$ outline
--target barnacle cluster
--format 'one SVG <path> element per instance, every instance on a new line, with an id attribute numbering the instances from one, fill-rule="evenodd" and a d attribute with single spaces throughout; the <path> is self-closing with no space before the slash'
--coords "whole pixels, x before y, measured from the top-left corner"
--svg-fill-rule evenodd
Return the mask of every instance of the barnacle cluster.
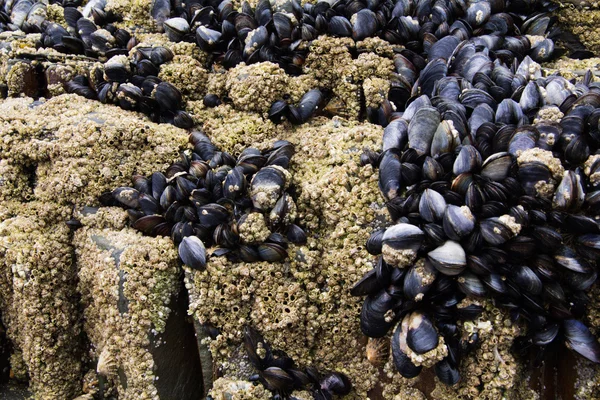
<path id="1" fill-rule="evenodd" d="M 127 215 L 122 209 L 86 207 L 86 213 L 73 215 L 73 203 L 81 207 L 98 205 L 97 196 L 116 185 L 125 184 L 134 170 L 149 174 L 152 170 L 166 168 L 187 140 L 187 133 L 171 126 L 160 126 L 148 121 L 142 121 L 122 110 L 112 108 L 72 95 L 63 95 L 41 103 L 26 98 L 5 100 L 1 104 L 2 144 L 0 148 L 4 171 L 0 180 L 0 240 L 2 244 L 2 317 L 14 349 L 11 359 L 12 374 L 19 379 L 28 380 L 31 393 L 40 398 L 74 398 L 83 391 L 89 394 L 98 388 L 81 381 L 85 373 L 92 381 L 98 379 L 96 361 L 105 349 L 101 371 L 109 373 L 112 382 L 119 382 L 113 375 L 115 368 L 130 382 L 129 391 L 106 382 L 105 393 L 119 393 L 122 397 L 140 398 L 140 394 L 157 392 L 149 371 L 165 380 L 160 369 L 161 361 L 151 352 L 159 332 L 163 332 L 174 307 L 172 299 L 180 288 L 178 258 L 170 240 L 143 237 L 132 230 L 120 232 L 127 222 Z M 129 276 L 122 288 L 129 302 L 129 316 L 113 313 L 118 306 L 119 274 Z M 74 237 L 69 228 L 84 225 Z"/>

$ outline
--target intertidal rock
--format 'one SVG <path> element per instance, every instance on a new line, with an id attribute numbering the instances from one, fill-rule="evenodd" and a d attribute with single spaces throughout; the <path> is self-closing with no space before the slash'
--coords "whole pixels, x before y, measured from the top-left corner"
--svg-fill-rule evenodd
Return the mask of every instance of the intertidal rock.
<path id="1" fill-rule="evenodd" d="M 178 256 L 169 239 L 143 237 L 129 227 L 120 231 L 121 224 L 111 227 L 104 227 L 124 212 L 114 209 L 96 214 L 96 209 L 87 209 L 79 216 L 84 226 L 75 233 L 73 241 L 75 251 L 84 321 L 83 328 L 90 342 L 92 359 L 97 359 L 96 368 L 98 386 L 95 395 L 117 395 L 121 399 L 159 399 L 163 398 L 196 399 L 202 396 L 203 390 L 199 358 L 189 356 L 198 353 L 192 326 L 186 321 L 186 299 L 180 295 Z"/>

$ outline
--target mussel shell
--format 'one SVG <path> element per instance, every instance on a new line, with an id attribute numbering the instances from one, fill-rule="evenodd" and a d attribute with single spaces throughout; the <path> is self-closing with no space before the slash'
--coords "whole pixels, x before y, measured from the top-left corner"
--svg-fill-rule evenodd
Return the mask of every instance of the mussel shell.
<path id="1" fill-rule="evenodd" d="M 434 267 L 443 274 L 451 276 L 460 274 L 466 267 L 466 255 L 464 250 L 459 243 L 452 241 L 446 241 L 444 244 L 429 252 L 428 257 Z"/>
<path id="2" fill-rule="evenodd" d="M 368 239 L 366 243 L 366 248 L 369 253 L 373 255 L 377 255 L 381 254 L 383 242 L 382 243 L 383 235 L 386 229 L 380 229 L 373 232 Z"/>
<path id="3" fill-rule="evenodd" d="M 419 375 L 422 369 L 422 366 L 415 366 L 406 354 L 404 350 L 407 349 L 406 338 L 406 330 L 408 329 L 408 325 L 401 322 L 397 324 L 392 337 L 391 346 L 394 364 L 396 368 L 404 378 L 413 378 Z"/>
<path id="4" fill-rule="evenodd" d="M 455 365 L 451 362 L 449 357 L 445 357 L 444 359 L 435 364 L 435 372 L 440 381 L 447 385 L 452 386 L 458 383 L 460 379 L 460 375 L 458 370 Z"/>
<path id="5" fill-rule="evenodd" d="M 120 187 L 112 191 L 112 195 L 115 200 L 124 205 L 131 208 L 139 208 L 139 197 L 140 193 L 135 188 L 127 187 Z"/>
<path id="6" fill-rule="evenodd" d="M 393 308 L 395 301 L 387 291 L 383 290 L 376 293 L 368 295 L 363 303 L 360 320 L 360 326 L 361 330 L 366 336 L 376 338 L 385 336 L 390 327 L 392 326 L 394 321 L 390 319 L 386 319 L 386 314 Z"/>
<path id="7" fill-rule="evenodd" d="M 385 151 L 381 154 L 379 166 L 379 178 L 378 182 L 379 188 L 386 200 L 390 200 L 396 197 L 400 194 L 402 186 L 401 183 L 401 174 L 402 166 L 398 150 L 390 149 Z"/>
<path id="8" fill-rule="evenodd" d="M 441 220 L 443 216 L 446 209 L 446 202 L 441 194 L 431 189 L 425 189 L 421 196 L 419 206 L 419 211 L 421 218 L 428 222 L 435 222 Z"/>
<path id="9" fill-rule="evenodd" d="M 337 372 L 333 372 L 324 376 L 319 380 L 320 388 L 325 391 L 327 391 L 335 395 L 342 396 L 347 395 L 352 389 L 352 385 L 348 377 L 341 373 Z"/>
<path id="10" fill-rule="evenodd" d="M 406 298 L 415 301 L 420 301 L 431 287 L 435 280 L 437 275 L 437 271 L 426 259 L 425 261 L 416 263 L 411 267 L 408 270 L 405 276 L 403 284 L 403 293 Z"/>
<path id="11" fill-rule="evenodd" d="M 565 342 L 568 347 L 593 362 L 600 363 L 600 345 L 595 337 L 581 321 L 575 320 L 565 320 L 563 323 L 563 329 L 565 337 Z"/>
<path id="12" fill-rule="evenodd" d="M 438 333 L 429 317 L 426 315 L 419 312 L 414 312 L 409 316 L 404 318 L 409 318 L 409 322 L 406 341 L 409 348 L 418 354 L 423 354 L 438 347 L 439 340 Z"/>
<path id="13" fill-rule="evenodd" d="M 260 258 L 264 261 L 275 262 L 283 261 L 287 256 L 287 250 L 281 245 L 277 243 L 263 243 L 258 246 L 258 254 Z"/>
<path id="14" fill-rule="evenodd" d="M 483 297 L 486 295 L 486 291 L 485 287 L 480 279 L 474 274 L 468 272 L 459 276 L 457 280 L 457 285 L 460 291 L 468 296 L 477 297 Z"/>
<path id="15" fill-rule="evenodd" d="M 203 243 L 197 236 L 187 236 L 182 239 L 178 249 L 179 255 L 184 264 L 196 270 L 204 270 L 206 263 L 206 251 Z"/>

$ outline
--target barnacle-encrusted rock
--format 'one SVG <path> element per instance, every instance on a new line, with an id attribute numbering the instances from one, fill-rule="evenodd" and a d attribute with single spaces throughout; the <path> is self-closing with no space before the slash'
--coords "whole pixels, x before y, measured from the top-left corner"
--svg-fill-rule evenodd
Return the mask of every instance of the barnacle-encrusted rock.
<path id="1" fill-rule="evenodd" d="M 190 309 L 201 323 L 209 322 L 219 328 L 221 335 L 210 346 L 216 362 L 235 370 L 235 364 L 228 361 L 234 353 L 228 342 L 241 340 L 240 333 L 244 324 L 260 327 L 261 332 L 273 347 L 283 350 L 300 365 L 313 365 L 320 370 L 336 370 L 348 374 L 361 398 L 376 384 L 375 369 L 364 356 L 364 349 L 358 324 L 352 323 L 360 309 L 360 304 L 348 294 L 351 283 L 372 266 L 366 250 L 356 243 L 364 243 L 368 235 L 367 225 L 372 222 L 381 207 L 375 205 L 381 201 L 376 186 L 376 177 L 371 166 L 360 167 L 357 157 L 364 146 L 378 147 L 382 128 L 367 124 L 358 125 L 337 119 L 326 121 L 318 119 L 311 124 L 303 126 L 284 138 L 294 143 L 297 152 L 290 166 L 297 192 L 298 217 L 311 234 L 306 246 L 290 246 L 288 250 L 289 257 L 285 263 L 245 263 L 233 264 L 222 258 L 211 258 L 205 271 L 186 274 L 186 283 L 191 295 Z"/>
<path id="2" fill-rule="evenodd" d="M 31 188 L 27 179 L 28 175 L 24 170 L 24 168 L 20 165 L 14 165 L 8 162 L 8 160 L 2 159 L 0 162 L 0 201 L 14 200 L 21 201 L 32 198 L 32 188 Z"/>
<path id="3" fill-rule="evenodd" d="M 263 214 L 258 212 L 254 212 L 247 215 L 245 219 L 238 227 L 240 238 L 243 243 L 254 244 L 264 242 L 271 233 L 266 224 L 265 218 Z"/>
<path id="4" fill-rule="evenodd" d="M 256 385 L 246 380 L 235 380 L 222 377 L 216 380 L 210 394 L 211 397 L 216 400 L 267 400 L 272 398 L 272 394 L 261 385 Z"/>
<path id="5" fill-rule="evenodd" d="M 163 80 L 169 82 L 175 82 L 175 86 L 179 89 L 186 100 L 201 100 L 206 93 L 206 82 L 208 77 L 208 73 L 202 66 L 198 60 L 188 55 L 176 55 L 172 62 L 166 64 L 161 67 L 158 77 Z"/>
<path id="6" fill-rule="evenodd" d="M 77 271 L 72 259 L 72 247 L 69 242 L 69 228 L 62 222 L 69 218 L 70 208 L 51 203 L 32 202 L 24 203 L 4 201 L 0 209 L 0 303 L 3 321 L 7 328 L 7 334 L 21 356 L 12 360 L 22 359 L 30 380 L 30 389 L 39 399 L 72 398 L 79 392 L 81 385 L 81 327 L 77 302 L 71 301 L 76 295 Z M 19 371 L 17 362 L 14 371 Z"/>
<path id="7" fill-rule="evenodd" d="M 150 0 L 137 0 L 133 2 L 126 0 L 107 0 L 105 10 L 108 11 L 112 11 L 117 15 L 122 15 L 126 16 L 122 24 L 128 27 L 133 27 L 151 29 L 153 30 L 154 26 L 154 22 L 149 17 L 153 2 Z"/>
<path id="8" fill-rule="evenodd" d="M 144 385 L 152 385 L 153 365 L 148 335 L 152 329 L 163 332 L 168 312 L 166 305 L 176 292 L 179 272 L 176 251 L 168 239 L 141 238 L 138 234 L 100 231 L 103 227 L 123 228 L 127 215 L 123 212 L 98 211 L 95 216 L 81 215 L 82 224 L 95 224 L 97 236 L 102 233 L 114 242 L 136 244 L 121 254 L 121 270 L 129 273 L 124 294 L 131 298 L 127 321 L 133 328 L 122 325 L 110 330 L 105 322 L 119 318 L 119 314 L 110 314 L 117 306 L 109 301 L 118 291 L 118 272 L 112 258 L 106 258 L 107 250 L 95 249 L 92 244 L 102 247 L 84 234 L 88 229 L 79 232 L 78 249 L 87 246 L 86 255 L 75 264 L 70 231 L 65 222 L 72 218 L 72 204 L 95 205 L 100 194 L 113 188 L 117 181 L 127 185 L 133 172 L 147 173 L 164 168 L 177 156 L 178 149 L 186 145 L 187 133 L 171 126 L 159 126 L 115 107 L 107 106 L 72 95 L 63 95 L 42 103 L 25 98 L 5 100 L 0 105 L 0 171 L 0 244 L 2 279 L 0 305 L 9 336 L 17 350 L 13 358 L 16 375 L 29 376 L 31 390 L 37 398 L 72 398 L 80 394 L 83 374 L 81 331 L 77 289 L 85 299 L 86 333 L 96 348 L 96 358 L 104 348 L 108 349 L 100 369 L 103 374 L 114 375 L 119 357 L 134 357 L 123 364 L 125 376 L 130 376 L 126 392 L 130 398 L 151 398 L 157 391 Z M 104 276 L 94 274 L 105 267 Z M 23 360 L 23 373 L 19 369 L 19 359 Z M 75 287 L 79 268 L 79 288 Z"/>
<path id="9" fill-rule="evenodd" d="M 158 125 L 143 119 L 140 115 L 130 113 L 113 106 L 108 106 L 73 95 L 64 95 L 50 99 L 44 103 L 32 103 L 32 99 L 11 99 L 0 103 L 0 157 L 12 166 L 36 165 L 28 173 L 35 182 L 34 197 L 39 200 L 86 205 L 96 205 L 100 194 L 117 186 L 130 184 L 130 176 L 135 173 L 148 175 L 155 170 L 165 169 L 177 156 L 179 148 L 186 148 L 187 132 L 169 125 Z"/>
<path id="10" fill-rule="evenodd" d="M 268 142 L 278 137 L 278 133 L 282 131 L 282 127 L 278 126 L 254 113 L 245 113 L 238 111 L 227 105 L 222 105 L 213 109 L 207 110 L 195 101 L 191 110 L 203 123 L 204 130 L 215 146 L 232 154 L 239 154 L 244 148 L 249 147 L 267 148 Z"/>
<path id="11" fill-rule="evenodd" d="M 131 228 L 120 230 L 93 227 L 94 217 L 88 214 L 86 222 L 93 224 L 76 231 L 74 239 L 79 281 L 78 287 L 84 311 L 84 329 L 93 347 L 98 361 L 97 372 L 110 382 L 117 383 L 119 399 L 161 399 L 159 384 L 165 380 L 164 369 L 165 358 L 157 357 L 154 349 L 165 334 L 168 318 L 172 312 L 172 299 L 177 295 L 179 287 L 179 265 L 176 249 L 168 238 L 152 238 L 142 236 Z M 178 385 L 171 384 L 171 394 L 183 399 L 186 388 L 188 397 L 196 389 L 196 397 L 202 392 L 196 376 L 193 382 L 185 382 L 185 376 L 188 365 L 178 372 Z M 107 214 L 125 213 L 121 210 L 116 210 L 98 216 L 99 226 L 107 225 Z M 179 343 L 165 340 L 160 346 L 176 348 Z M 177 356 L 171 353 L 170 357 L 177 361 Z"/>
<path id="12" fill-rule="evenodd" d="M 8 70 L 6 76 L 6 80 L 8 87 L 8 94 L 12 96 L 20 95 L 31 96 L 35 95 L 38 89 L 38 80 L 36 71 L 34 65 L 27 61 L 13 61 L 8 64 Z"/>
<path id="13" fill-rule="evenodd" d="M 506 312 L 497 309 L 486 301 L 484 313 L 474 322 L 464 322 L 464 328 L 465 332 L 478 334 L 481 345 L 461 363 L 460 373 L 463 378 L 454 388 L 438 382 L 435 389 L 431 394 L 434 399 L 455 399 L 467 397 L 486 399 L 496 399 L 503 396 L 516 397 L 517 390 L 528 392 L 526 398 L 534 393 L 529 389 L 524 389 L 520 381 L 520 368 L 510 350 L 515 337 L 519 335 L 520 328 L 511 322 Z"/>
<path id="14" fill-rule="evenodd" d="M 269 62 L 263 62 L 247 66 L 243 63 L 229 71 L 226 83 L 226 88 L 236 108 L 245 111 L 251 111 L 264 113 L 268 111 L 274 101 L 282 98 L 283 94 L 287 92 L 289 84 L 289 76 L 276 64 Z"/>
<path id="15" fill-rule="evenodd" d="M 332 87 L 338 79 L 346 79 L 349 77 L 339 73 L 342 71 L 330 67 L 333 65 L 344 67 L 352 64 L 353 62 L 349 49 L 355 46 L 354 41 L 350 38 L 336 38 L 323 36 L 311 42 L 310 51 L 304 65 L 304 72 L 311 75 L 318 81 L 321 86 Z"/>
<path id="16" fill-rule="evenodd" d="M 590 2 L 584 0 L 568 0 L 563 3 L 556 13 L 560 22 L 567 29 L 577 35 L 587 48 L 597 54 L 600 50 L 600 7 L 596 1 Z"/>

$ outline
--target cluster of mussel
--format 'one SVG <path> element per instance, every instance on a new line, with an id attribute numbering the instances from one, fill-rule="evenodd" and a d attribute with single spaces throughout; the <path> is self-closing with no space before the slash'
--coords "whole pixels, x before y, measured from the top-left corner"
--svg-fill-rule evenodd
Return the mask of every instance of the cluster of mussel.
<path id="1" fill-rule="evenodd" d="M 352 388 L 351 382 L 343 373 L 333 372 L 323 375 L 313 367 L 308 367 L 303 370 L 297 368 L 293 360 L 282 351 L 272 350 L 269 345 L 257 331 L 246 325 L 244 332 L 244 344 L 250 363 L 260 372 L 249 379 L 260 382 L 273 393 L 275 399 L 287 399 L 293 390 L 304 390 L 310 386 L 314 400 L 330 400 L 335 396 L 342 396 L 348 394 Z"/>
<path id="2" fill-rule="evenodd" d="M 130 32 L 117 28 L 111 23 L 119 21 L 120 16 L 105 10 L 106 0 L 90 0 L 79 12 L 78 7 L 82 5 L 82 0 L 55 2 L 63 7 L 65 21 L 68 25 L 68 29 L 57 23 L 47 20 L 47 2 L 30 0 L 1 0 L 0 5 L 0 31 L 22 31 L 26 33 L 41 33 L 40 47 L 52 48 L 60 52 L 70 54 L 79 54 L 94 57 L 109 57 L 119 54 L 127 54 L 127 47 L 132 38 Z"/>
<path id="3" fill-rule="evenodd" d="M 170 123 L 185 130 L 194 127 L 194 120 L 188 113 L 183 110 L 182 94 L 175 86 L 157 77 L 161 65 L 173 59 L 173 54 L 167 47 L 158 46 L 154 47 L 138 47 L 132 52 L 132 60 L 123 55 L 118 55 L 111 58 L 100 68 L 92 69 L 92 83 L 86 76 L 80 75 L 65 84 L 65 89 L 70 93 L 74 93 L 90 99 L 96 99 L 106 104 L 115 104 L 124 109 L 142 112 L 155 122 Z"/>
<path id="4" fill-rule="evenodd" d="M 383 337 L 393 327 L 392 352 L 396 368 L 404 377 L 415 377 L 423 367 L 433 365 L 440 380 L 451 385 L 459 380 L 460 359 L 477 344 L 478 332 L 460 330 L 461 323 L 477 318 L 483 311 L 486 298 L 509 311 L 512 319 L 525 322 L 527 333 L 515 341 L 515 349 L 540 361 L 549 347 L 560 342 L 594 362 L 600 362 L 600 345 L 584 323 L 589 288 L 597 280 L 597 262 L 600 257 L 600 226 L 594 217 L 599 211 L 600 126 L 600 84 L 594 83 L 590 72 L 577 83 L 556 75 L 543 77 L 540 66 L 528 57 L 508 65 L 471 39 L 443 57 L 430 60 L 419 76 L 421 95 L 411 98 L 404 112 L 380 110 L 385 124 L 382 152 L 365 151 L 360 160 L 379 168 L 379 186 L 395 225 L 373 232 L 366 245 L 369 253 L 380 256 L 375 267 L 364 276 L 350 292 L 358 297 L 366 295 L 361 314 L 361 329 L 367 337 Z"/>
<path id="5" fill-rule="evenodd" d="M 461 42 L 472 37 L 474 45 L 488 48 L 492 55 L 509 63 L 528 54 L 534 61 L 546 61 L 562 51 L 556 48 L 554 41 L 560 38 L 571 51 L 571 56 L 581 58 L 591 56 L 575 38 L 561 32 L 555 25 L 556 18 L 547 13 L 551 9 L 535 2 L 515 2 L 509 7 L 504 0 L 466 2 L 443 0 L 414 2 L 409 0 L 364 2 L 359 0 L 307 3 L 302 6 L 296 1 L 285 2 L 274 6 L 267 0 L 261 0 L 254 9 L 244 2 L 240 10 L 235 10 L 231 0 L 209 2 L 191 1 L 182 6 L 167 0 L 155 0 L 152 13 L 158 24 L 173 41 L 196 41 L 200 48 L 213 56 L 212 60 L 229 69 L 241 62 L 249 64 L 261 61 L 275 62 L 291 75 L 300 74 L 311 42 L 322 34 L 339 37 L 352 37 L 356 42 L 371 37 L 379 37 L 392 44 L 400 44 L 404 46 L 395 57 L 397 72 L 393 78 L 388 98 L 399 109 L 403 109 L 414 88 L 424 81 L 416 79 L 429 60 L 442 57 L 447 59 Z M 315 90 L 308 93 L 297 108 L 289 105 L 282 98 L 273 104 L 269 114 L 273 121 L 280 122 L 284 117 L 295 124 L 306 122 L 323 99 L 321 91 Z M 371 110 L 371 119 L 378 123 L 376 110 Z M 209 103 L 219 105 L 211 93 Z M 432 88 L 434 80 L 424 83 Z"/>
<path id="6" fill-rule="evenodd" d="M 193 153 L 182 153 L 181 160 L 171 165 L 165 173 L 155 172 L 149 177 L 137 175 L 133 176 L 133 187 L 120 187 L 102 195 L 101 202 L 106 205 L 118 205 L 126 208 L 133 228 L 152 236 L 170 236 L 179 249 L 179 255 L 185 265 L 195 269 L 201 269 L 205 266 L 207 255 L 205 246 L 217 246 L 211 256 L 225 256 L 234 261 L 254 262 L 259 261 L 279 262 L 287 257 L 287 247 L 290 242 L 300 244 L 306 242 L 306 233 L 294 223 L 297 215 L 295 203 L 290 193 L 291 175 L 287 168 L 294 152 L 293 145 L 286 141 L 276 141 L 272 148 L 262 152 L 255 148 L 246 148 L 236 159 L 226 152 L 218 151 L 206 136 L 197 130 L 190 133 L 190 141 L 194 147 Z"/>
<path id="7" fill-rule="evenodd" d="M 278 64 L 290 74 L 299 74 L 311 41 L 324 34 L 339 37 L 352 37 L 356 42 L 371 37 L 380 37 L 392 44 L 401 44 L 411 51 L 421 53 L 438 40 L 448 35 L 453 35 L 463 39 L 484 33 L 495 33 L 508 36 L 531 48 L 531 54 L 540 60 L 549 59 L 554 49 L 554 41 L 550 38 L 559 35 L 559 30 L 549 30 L 550 16 L 538 14 L 530 18 L 515 14 L 508 14 L 509 11 L 522 12 L 534 4 L 518 2 L 508 11 L 505 0 L 491 0 L 470 2 L 442 0 L 400 1 L 384 0 L 366 2 L 358 0 L 323 1 L 301 5 L 298 1 L 283 2 L 274 6 L 267 0 L 260 0 L 254 9 L 245 1 L 238 11 L 231 0 L 213 1 L 192 0 L 183 4 L 166 0 L 154 0 L 152 16 L 172 41 L 195 41 L 200 48 L 214 56 L 214 61 L 220 62 L 226 68 L 231 68 L 241 62 L 248 64 L 261 61 L 270 61 Z M 544 36 L 531 43 L 529 39 L 520 35 L 539 35 Z"/>
<path id="8" fill-rule="evenodd" d="M 91 0 L 79 11 L 80 2 L 62 2 L 66 27 L 46 20 L 46 3 L 27 0 L 18 0 L 14 2 L 4 2 L 0 12 L 0 30 L 21 30 L 28 33 L 35 32 L 42 33 L 39 46 L 56 50 L 68 54 L 83 55 L 105 61 L 103 67 L 93 68 L 89 76 L 79 75 L 65 83 L 65 91 L 91 99 L 98 100 L 104 103 L 117 105 L 127 110 L 139 111 L 149 116 L 152 121 L 170 123 L 185 129 L 190 129 L 193 125 L 193 118 L 182 109 L 182 95 L 175 86 L 158 78 L 161 65 L 173 60 L 173 54 L 168 48 L 160 46 L 150 47 L 136 47 L 138 41 L 126 29 L 114 27 L 113 22 L 119 21 L 119 16 L 109 11 L 105 11 L 106 0 Z"/>

